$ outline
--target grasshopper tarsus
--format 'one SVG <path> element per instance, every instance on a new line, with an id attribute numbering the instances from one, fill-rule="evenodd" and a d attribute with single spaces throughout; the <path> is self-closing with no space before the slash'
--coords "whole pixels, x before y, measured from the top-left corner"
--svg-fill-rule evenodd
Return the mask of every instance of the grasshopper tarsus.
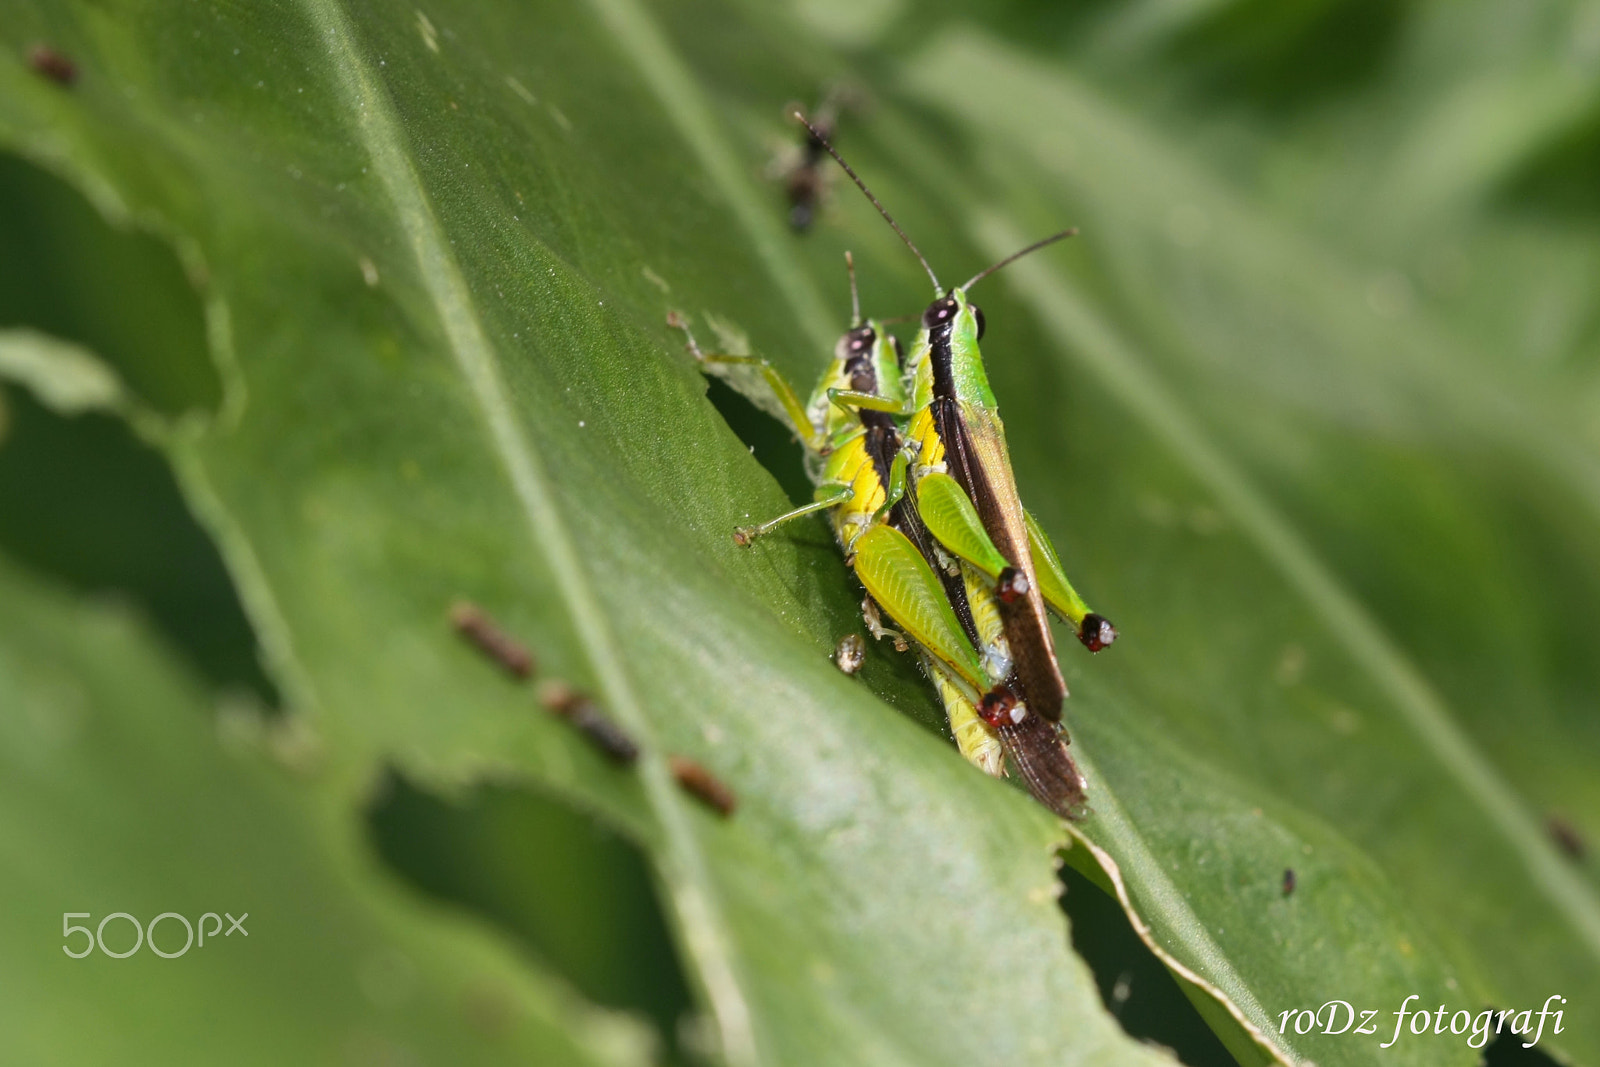
<path id="1" fill-rule="evenodd" d="M 978 709 L 980 718 L 991 728 L 998 729 L 1004 726 L 1016 726 L 1029 714 L 1025 706 L 1020 703 L 1015 693 L 1007 685 L 999 685 L 984 695 Z"/>
<path id="2" fill-rule="evenodd" d="M 1571 860 L 1582 861 L 1588 853 L 1587 843 L 1576 827 L 1560 815 L 1552 813 L 1546 816 L 1545 829 L 1551 839 L 1564 855 Z"/>
<path id="3" fill-rule="evenodd" d="M 79 74 L 78 66 L 63 53 L 45 43 L 36 43 L 29 48 L 27 55 L 28 64 L 36 73 L 63 87 L 70 87 L 77 81 Z"/>

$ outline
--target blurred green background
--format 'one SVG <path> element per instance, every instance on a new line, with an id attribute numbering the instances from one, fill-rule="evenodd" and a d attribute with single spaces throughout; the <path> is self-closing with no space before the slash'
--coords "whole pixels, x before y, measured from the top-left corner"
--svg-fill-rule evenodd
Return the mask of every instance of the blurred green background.
<path id="1" fill-rule="evenodd" d="M 1489 1062 L 1600 1064 L 1600 3 L 1552 0 L 1144 0 L 1131 3 L 0 3 L 0 1058 L 12 1063 L 1478 1063 L 1484 1051 L 1448 1034 L 1404 1037 L 1391 1049 L 1392 1012 L 1413 992 L 1424 1008 L 1533 1010 L 1565 996 L 1564 1030 L 1530 1051 L 1506 1034 Z M 744 552 L 730 544 L 734 524 L 780 512 L 809 492 L 797 447 L 777 425 L 720 384 L 710 387 L 664 323 L 679 310 L 705 339 L 747 344 L 808 386 L 847 320 L 841 252 L 852 250 L 870 314 L 913 314 L 927 301 L 921 270 L 851 187 L 827 170 L 815 222 L 792 232 L 783 184 L 801 140 L 785 117 L 831 94 L 844 100 L 836 141 L 948 280 L 1075 224 L 1083 236 L 983 282 L 987 355 L 1024 497 L 1123 638 L 1094 661 L 1063 642 L 1075 749 L 1090 775 L 1095 814 L 1069 835 L 1018 790 L 982 779 L 956 757 L 916 667 L 882 645 L 857 680 L 827 659 L 835 640 L 860 627 L 857 590 L 820 522 Z M 448 606 L 479 601 L 527 645 L 540 673 L 590 691 L 645 750 L 637 772 L 613 766 L 454 635 Z M 56 929 L 124 914 L 249 914 L 247 932 L 163 959 L 123 919 L 88 956 Z M 1378 1010 L 1378 1036 L 1296 1034 L 1281 1014 L 1338 999 Z M 672 787 L 664 757 L 688 753 L 741 798 L 722 820 Z M 183 934 L 174 918 L 150 935 L 174 952 Z"/>

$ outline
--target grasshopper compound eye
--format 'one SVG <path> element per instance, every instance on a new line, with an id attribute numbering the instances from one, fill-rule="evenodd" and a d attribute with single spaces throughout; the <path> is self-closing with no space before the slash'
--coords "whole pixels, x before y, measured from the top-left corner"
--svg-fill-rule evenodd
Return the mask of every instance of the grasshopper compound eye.
<path id="1" fill-rule="evenodd" d="M 985 317 L 981 309 L 976 304 L 969 304 L 969 307 L 974 317 L 976 326 L 976 340 L 981 341 L 984 335 L 986 328 L 986 324 Z"/>
<path id="2" fill-rule="evenodd" d="M 935 301 L 924 311 L 922 318 L 922 325 L 926 328 L 931 330 L 941 326 L 948 326 L 953 320 L 958 310 L 958 305 L 954 298 L 946 297 Z"/>
<path id="3" fill-rule="evenodd" d="M 847 350 L 850 356 L 855 357 L 869 354 L 876 339 L 875 331 L 869 326 L 863 326 L 849 331 L 847 343 Z"/>

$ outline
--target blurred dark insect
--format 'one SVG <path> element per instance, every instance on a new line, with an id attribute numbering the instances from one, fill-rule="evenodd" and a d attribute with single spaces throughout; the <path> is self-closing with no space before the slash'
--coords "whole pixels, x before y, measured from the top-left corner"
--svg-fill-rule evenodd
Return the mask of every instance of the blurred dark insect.
<path id="1" fill-rule="evenodd" d="M 854 89 L 836 86 L 829 91 L 808 118 L 814 130 L 803 130 L 798 150 L 786 153 L 774 165 L 774 176 L 782 180 L 790 207 L 789 224 L 798 233 L 805 233 L 812 224 L 831 175 L 831 168 L 824 166 L 828 155 L 822 139 L 833 140 L 840 115 L 844 110 L 858 107 L 860 94 Z M 802 109 L 792 103 L 785 107 L 786 117 Z"/>
<path id="2" fill-rule="evenodd" d="M 512 675 L 520 679 L 528 678 L 534 671 L 534 661 L 532 655 L 526 648 L 507 633 L 482 609 L 473 603 L 462 600 L 452 605 L 449 614 L 451 624 L 458 633 Z"/>
<path id="3" fill-rule="evenodd" d="M 619 764 L 630 765 L 636 761 L 639 754 L 638 745 L 626 731 L 603 713 L 591 698 L 573 689 L 563 682 L 553 680 L 541 687 L 539 699 L 545 708 L 568 721 L 605 755 Z"/>
<path id="4" fill-rule="evenodd" d="M 1295 871 L 1291 868 L 1286 868 L 1283 873 L 1282 880 L 1282 892 L 1285 897 L 1292 895 L 1295 891 L 1297 884 L 1297 879 Z"/>
<path id="5" fill-rule="evenodd" d="M 1548 814 L 1545 821 L 1546 832 L 1561 851 L 1572 860 L 1581 860 L 1586 857 L 1588 850 L 1585 839 L 1572 824 L 1558 814 Z"/>
<path id="6" fill-rule="evenodd" d="M 75 63 L 59 51 L 42 43 L 37 43 L 29 48 L 27 59 L 29 66 L 37 73 L 63 86 L 70 86 L 76 82 L 79 72 Z"/>
<path id="7" fill-rule="evenodd" d="M 724 816 L 732 815 L 738 801 L 731 790 L 701 765 L 687 757 L 672 755 L 669 759 L 669 765 L 674 777 L 683 788 Z"/>

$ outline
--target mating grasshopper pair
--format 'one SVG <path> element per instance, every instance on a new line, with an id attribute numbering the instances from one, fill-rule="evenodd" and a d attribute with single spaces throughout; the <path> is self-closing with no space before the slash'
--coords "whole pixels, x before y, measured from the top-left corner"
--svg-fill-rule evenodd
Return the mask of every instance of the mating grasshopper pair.
<path id="1" fill-rule="evenodd" d="M 765 406 L 771 398 L 803 444 L 815 488 L 814 501 L 758 526 L 739 528 L 734 537 L 742 546 L 798 517 L 827 510 L 848 562 L 868 593 L 863 610 L 874 636 L 902 636 L 884 626 L 878 611 L 916 644 L 925 669 L 936 685 L 962 755 L 988 773 L 1001 776 L 1008 756 L 1037 800 L 1066 817 L 1082 811 L 1085 787 L 1058 726 L 1065 692 L 1046 616 L 1047 605 L 1074 626 L 1082 643 L 1095 652 L 1116 638 L 1110 623 L 1090 611 L 1072 587 L 1047 536 L 1019 502 L 1002 425 L 978 350 L 984 315 L 966 296 L 971 286 L 1002 266 L 1074 231 L 1059 233 L 998 263 L 957 288 L 946 290 L 913 243 L 820 132 L 806 124 L 814 139 L 832 154 L 927 269 L 936 291 L 907 359 L 879 322 L 862 320 L 850 257 L 852 323 L 806 404 L 777 370 L 758 357 L 702 353 L 689 334 L 689 346 L 706 370 L 727 378 Z"/>

